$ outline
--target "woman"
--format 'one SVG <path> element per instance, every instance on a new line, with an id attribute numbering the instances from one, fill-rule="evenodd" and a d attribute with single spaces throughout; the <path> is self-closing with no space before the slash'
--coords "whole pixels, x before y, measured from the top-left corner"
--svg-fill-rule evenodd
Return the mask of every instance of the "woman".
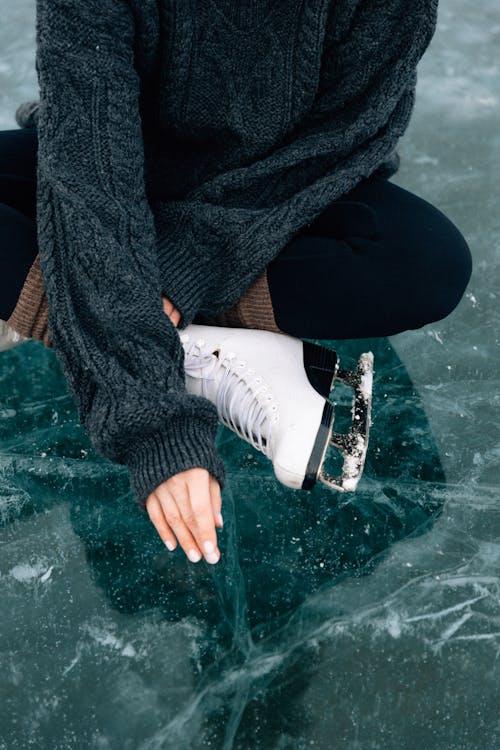
<path id="1" fill-rule="evenodd" d="M 213 441 L 219 418 L 214 403 L 186 392 L 179 332 L 194 321 L 212 325 L 260 328 L 297 337 L 337 339 L 389 335 L 443 318 L 457 306 L 471 275 L 470 249 L 457 228 L 434 206 L 389 182 L 399 165 L 396 144 L 408 125 L 415 98 L 416 66 L 434 34 L 438 0 L 237 0 L 199 0 L 158 3 L 154 0 L 37 0 L 37 67 L 41 103 L 23 123 L 37 126 L 0 134 L 0 173 L 22 180 L 36 176 L 36 188 L 13 199 L 12 185 L 4 179 L 2 225 L 3 264 L 12 281 L 4 298 L 10 300 L 2 315 L 15 330 L 55 348 L 89 437 L 100 454 L 128 466 L 136 499 L 145 506 L 162 539 L 174 548 L 175 536 L 191 559 L 219 560 L 214 524 L 219 526 L 224 467 Z"/>

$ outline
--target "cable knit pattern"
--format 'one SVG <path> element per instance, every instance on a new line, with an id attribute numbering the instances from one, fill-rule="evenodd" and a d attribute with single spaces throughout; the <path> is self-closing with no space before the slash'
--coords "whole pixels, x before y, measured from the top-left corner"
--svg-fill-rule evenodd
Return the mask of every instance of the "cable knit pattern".
<path id="1" fill-rule="evenodd" d="M 202 95 L 192 91 L 211 67 L 202 54 L 192 64 L 192 88 L 172 106 L 173 120 L 191 133 L 202 179 L 181 197 L 153 200 L 159 243 L 160 272 L 168 296 L 183 313 L 184 320 L 190 323 L 196 311 L 213 316 L 234 304 L 299 229 L 314 220 L 328 204 L 374 172 L 391 176 L 400 160 L 394 150 L 408 124 L 415 100 L 416 66 L 434 33 L 438 0 L 416 0 L 410 5 L 404 0 L 373 0 L 358 3 L 355 13 L 347 2 L 351 16 L 346 35 L 324 55 L 303 55 L 297 42 L 292 60 L 275 85 L 273 105 L 287 110 L 292 119 L 284 131 L 264 109 L 259 113 L 260 139 L 267 145 L 256 151 L 252 128 L 244 139 L 241 121 L 233 117 L 239 100 L 235 99 L 221 126 L 217 119 L 227 106 L 221 92 L 222 52 L 217 51 L 215 115 L 208 115 L 206 106 L 198 116 L 207 126 L 201 129 L 204 147 L 197 149 L 198 135 L 191 118 L 198 112 L 185 103 L 194 98 L 197 102 Z M 181 282 L 193 267 L 194 256 L 198 276 L 205 274 L 205 296 L 200 289 L 188 297 L 188 282 Z M 308 99 L 293 86 L 305 65 L 311 85 Z M 205 48 L 212 53 L 210 19 L 200 12 L 196 17 L 203 23 Z M 225 136 L 227 143 L 221 163 L 211 166 L 212 155 L 219 153 Z M 227 57 L 230 40 L 218 29 L 217 37 Z M 228 263 L 213 264 L 212 258 L 229 259 L 231 273 L 227 274 Z M 320 18 L 321 0 L 311 0 Z M 228 76 L 238 63 L 229 57 Z M 276 33 L 276 47 L 280 47 L 286 38 Z M 247 51 L 241 39 L 236 49 L 241 55 Z M 250 38 L 252 44 L 259 45 L 256 31 Z M 191 248 L 185 255 L 178 252 L 179 246 Z M 282 97 L 289 89 L 292 103 Z M 333 83 L 328 88 L 322 83 L 325 77 Z M 286 3 L 288 16 L 295 4 Z M 283 76 L 290 82 L 283 88 Z M 270 56 L 269 68 L 275 64 Z M 288 25 L 294 28 L 289 16 Z"/>
<path id="2" fill-rule="evenodd" d="M 415 99 L 416 68 L 435 31 L 438 0 L 289 0 L 283 3 L 266 0 L 100 0 L 37 0 L 37 68 L 41 101 L 22 104 L 15 113 L 19 126 L 38 128 L 37 215 L 39 258 L 33 265 L 10 324 L 30 331 L 56 352 L 93 445 L 104 456 L 128 467 L 139 504 L 164 480 L 188 467 L 203 466 L 225 484 L 224 465 L 213 444 L 218 418 L 215 406 L 205 398 L 191 396 L 185 390 L 183 350 L 178 332 L 162 309 L 161 294 L 168 296 L 181 313 L 180 330 L 194 320 L 275 328 L 264 269 L 299 229 L 314 220 L 326 206 L 373 172 L 390 176 L 399 168 L 396 144 L 408 125 Z M 30 305 L 40 318 L 29 322 Z"/>

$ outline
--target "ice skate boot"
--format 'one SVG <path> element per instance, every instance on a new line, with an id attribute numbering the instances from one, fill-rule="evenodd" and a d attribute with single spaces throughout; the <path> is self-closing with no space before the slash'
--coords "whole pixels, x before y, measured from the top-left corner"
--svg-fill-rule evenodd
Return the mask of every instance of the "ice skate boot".
<path id="1" fill-rule="evenodd" d="M 318 480 L 331 488 L 342 492 L 355 490 L 364 468 L 371 418 L 373 367 L 373 354 L 369 352 L 362 354 L 354 371 L 340 370 L 337 352 L 286 334 L 263 330 L 191 324 L 179 332 L 185 355 L 184 363 L 186 388 L 189 393 L 206 397 L 216 405 L 220 421 L 270 459 L 277 479 L 289 488 L 310 490 Z M 328 398 L 336 380 L 345 382 L 355 390 L 352 405 L 352 426 L 348 433 L 333 433 L 334 405 Z M 343 456 L 343 468 L 339 477 L 331 477 L 323 467 L 329 445 L 335 446 Z"/>
<path id="2" fill-rule="evenodd" d="M 28 339 L 17 332 L 4 321 L 0 319 L 0 352 L 11 348 L 28 340 Z"/>

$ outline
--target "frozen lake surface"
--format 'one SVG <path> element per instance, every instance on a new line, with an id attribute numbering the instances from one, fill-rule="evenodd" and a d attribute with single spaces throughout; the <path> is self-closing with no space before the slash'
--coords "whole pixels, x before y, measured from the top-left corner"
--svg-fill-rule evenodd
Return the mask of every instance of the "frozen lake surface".
<path id="1" fill-rule="evenodd" d="M 218 532 L 222 556 L 219 565 L 191 564 L 180 547 L 173 554 L 166 551 L 148 517 L 133 504 L 125 470 L 96 456 L 80 424 L 54 353 L 33 340 L 0 354 L 0 485 L 1 691 L 0 750 L 140 749 L 329 750 L 497 750 L 500 746 L 500 180 L 500 6 L 493 0 L 441 0 L 437 33 L 419 68 L 417 100 L 410 128 L 400 143 L 401 169 L 392 180 L 436 205 L 456 223 L 468 241 L 474 256 L 474 274 L 461 304 L 445 321 L 383 340 L 329 342 L 348 365 L 369 346 L 375 352 L 374 421 L 366 469 L 357 493 L 345 500 L 320 485 L 312 493 L 288 490 L 277 482 L 267 459 L 220 425 L 217 441 L 230 477 L 223 495 L 224 530 Z M 13 128 L 16 105 L 38 95 L 34 62 L 34 2 L 0 0 L 0 129 Z"/>

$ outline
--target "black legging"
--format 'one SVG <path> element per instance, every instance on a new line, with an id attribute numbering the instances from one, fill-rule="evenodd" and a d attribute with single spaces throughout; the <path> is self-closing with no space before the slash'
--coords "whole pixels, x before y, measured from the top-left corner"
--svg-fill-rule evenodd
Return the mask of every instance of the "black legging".
<path id="1" fill-rule="evenodd" d="M 433 205 L 384 178 L 372 176 L 329 205 L 311 225 L 302 229 L 268 265 L 268 279 L 275 317 L 280 329 L 298 338 L 338 339 L 388 336 L 444 318 L 454 309 L 462 297 L 471 275 L 472 263 L 470 250 L 463 236 L 453 223 Z M 37 253 L 36 226 L 36 168 L 37 134 L 34 128 L 0 131 L 0 319 L 6 320 L 13 310 L 30 266 Z"/>

